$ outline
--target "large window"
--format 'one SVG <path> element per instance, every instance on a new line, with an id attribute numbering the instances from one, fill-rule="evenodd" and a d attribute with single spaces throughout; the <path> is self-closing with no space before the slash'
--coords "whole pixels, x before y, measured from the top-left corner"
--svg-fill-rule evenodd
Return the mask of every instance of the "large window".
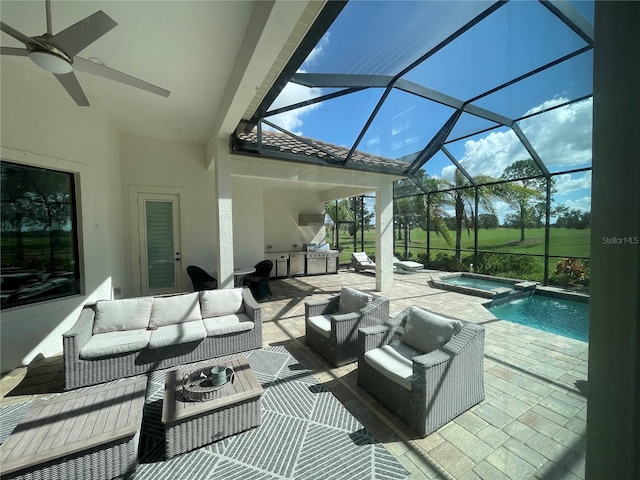
<path id="1" fill-rule="evenodd" d="M 2 161 L 0 165 L 1 186 L 1 309 L 8 308 L 76 294 L 80 292 L 76 206 L 73 174 L 11 163 Z"/>

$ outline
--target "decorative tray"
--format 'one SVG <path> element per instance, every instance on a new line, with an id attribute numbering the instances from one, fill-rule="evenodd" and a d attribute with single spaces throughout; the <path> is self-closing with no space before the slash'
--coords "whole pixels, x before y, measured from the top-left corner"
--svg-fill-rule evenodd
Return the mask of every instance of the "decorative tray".
<path id="1" fill-rule="evenodd" d="M 219 398 L 225 394 L 232 388 L 235 378 L 235 371 L 230 367 L 226 367 L 222 380 L 218 383 L 211 371 L 213 367 L 207 367 L 193 371 L 184 375 L 182 381 L 182 390 L 178 392 L 180 395 L 180 400 L 195 402 L 211 400 Z"/>

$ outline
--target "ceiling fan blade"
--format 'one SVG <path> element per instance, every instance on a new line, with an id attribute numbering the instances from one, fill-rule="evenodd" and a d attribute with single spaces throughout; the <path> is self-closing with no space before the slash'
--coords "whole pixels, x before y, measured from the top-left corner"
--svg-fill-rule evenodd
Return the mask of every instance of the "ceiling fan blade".
<path id="1" fill-rule="evenodd" d="M 4 55 L 21 56 L 27 56 L 29 55 L 29 51 L 30 50 L 21 48 L 5 47 L 0 47 L 0 54 Z"/>
<path id="2" fill-rule="evenodd" d="M 53 74 L 58 80 L 68 93 L 71 96 L 78 106 L 90 106 L 89 102 L 84 93 L 74 73 L 72 72 L 65 74 Z"/>
<path id="3" fill-rule="evenodd" d="M 50 43 L 59 48 L 72 58 L 89 45 L 112 29 L 117 26 L 117 23 L 103 11 L 99 11 L 81 20 L 73 25 L 51 37 Z"/>
<path id="4" fill-rule="evenodd" d="M 37 46 L 43 49 L 47 49 L 43 44 L 24 34 L 3 22 L 0 22 L 0 29 L 25 45 L 26 47 Z"/>
<path id="5" fill-rule="evenodd" d="M 73 66 L 76 70 L 91 74 L 131 86 L 152 93 L 166 97 L 170 96 L 170 91 L 118 71 L 80 57 L 74 57 Z"/>

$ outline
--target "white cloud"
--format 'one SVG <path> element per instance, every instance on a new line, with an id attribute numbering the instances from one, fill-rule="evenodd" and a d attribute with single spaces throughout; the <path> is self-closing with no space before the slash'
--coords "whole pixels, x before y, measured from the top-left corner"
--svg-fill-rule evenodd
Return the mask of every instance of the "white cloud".
<path id="1" fill-rule="evenodd" d="M 559 108 L 522 121 L 520 125 L 523 131 L 545 163 L 556 167 L 555 170 L 574 167 L 591 163 L 592 114 L 592 100 L 589 99 Z M 555 104 L 563 102 L 567 99 L 558 99 L 544 103 Z M 528 113 L 546 108 L 548 107 L 544 104 Z"/>
<path id="2" fill-rule="evenodd" d="M 375 136 L 370 138 L 366 140 L 365 145 L 365 150 L 368 152 L 374 152 L 374 150 L 378 148 L 380 144 L 380 138 L 379 136 Z"/>
<path id="3" fill-rule="evenodd" d="M 586 173 L 571 174 L 567 174 L 555 176 L 555 184 L 557 192 L 557 195 L 566 195 L 573 192 L 585 189 L 591 190 L 591 172 L 584 172 Z"/>
<path id="4" fill-rule="evenodd" d="M 288 82 L 270 108 L 275 109 L 285 106 L 290 105 L 317 97 L 321 94 L 322 90 L 317 88 L 311 88 Z M 303 125 L 303 116 L 316 109 L 322 104 L 320 103 L 310 105 L 269 117 L 268 120 L 281 127 L 298 135 L 304 135 L 300 129 Z"/>
<path id="5" fill-rule="evenodd" d="M 468 140 L 465 144 L 465 152 L 462 158 L 459 160 L 462 166 L 467 170 L 470 175 L 475 176 L 481 174 L 499 177 L 507 166 L 517 159 L 523 159 L 529 157 L 524 148 L 512 130 L 495 131 L 478 140 Z M 452 165 L 444 168 L 442 174 L 444 178 L 452 179 L 456 168 Z"/>
<path id="6" fill-rule="evenodd" d="M 276 109 L 309 100 L 321 96 L 323 91 L 319 88 L 312 88 L 288 82 L 285 86 L 271 106 L 271 110 Z M 320 107 L 322 103 L 320 102 L 267 118 L 269 121 L 297 135 L 305 135 L 301 129 L 303 125 L 303 117 L 312 111 Z M 303 73 L 319 59 L 323 54 L 324 49 L 329 43 L 329 33 L 326 33 L 307 57 L 298 71 L 298 72 Z M 265 130 L 272 130 L 271 128 L 265 125 Z"/>
<path id="7" fill-rule="evenodd" d="M 586 99 L 524 120 L 519 123 L 521 129 L 539 155 L 552 172 L 581 165 L 590 164 L 591 157 L 592 99 Z M 468 140 L 464 145 L 464 153 L 459 161 L 472 176 L 483 174 L 499 177 L 507 166 L 518 160 L 530 157 L 513 131 L 494 131 L 477 140 Z M 558 97 L 545 102 L 526 113 L 528 114 L 539 112 L 567 101 L 567 99 Z M 442 174 L 444 178 L 451 179 L 456 166 L 443 167 Z"/>
<path id="8" fill-rule="evenodd" d="M 330 32 L 326 32 L 318 43 L 307 57 L 301 66 L 298 72 L 305 72 L 310 67 L 315 64 L 318 59 L 323 55 L 325 49 L 329 44 Z"/>
<path id="9" fill-rule="evenodd" d="M 570 210 L 575 210 L 573 209 L 584 211 L 591 211 L 591 196 L 585 196 L 579 198 L 567 200 L 562 202 L 562 205 L 566 207 Z"/>

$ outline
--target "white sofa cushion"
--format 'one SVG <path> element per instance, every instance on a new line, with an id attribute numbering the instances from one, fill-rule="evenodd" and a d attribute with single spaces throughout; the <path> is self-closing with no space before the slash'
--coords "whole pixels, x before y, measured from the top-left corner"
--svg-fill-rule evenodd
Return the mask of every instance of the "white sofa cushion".
<path id="1" fill-rule="evenodd" d="M 148 326 L 152 308 L 152 297 L 137 297 L 132 298 L 113 300 L 100 300 L 96 302 L 93 329 L 94 334 L 129 330 L 144 329 Z"/>
<path id="2" fill-rule="evenodd" d="M 252 330 L 254 327 L 254 323 L 249 316 L 244 313 L 240 313 L 236 314 L 226 315 L 203 319 L 204 326 L 209 337 L 242 332 Z"/>
<path id="3" fill-rule="evenodd" d="M 313 316 L 308 318 L 307 321 L 308 325 L 316 331 L 327 338 L 330 338 L 331 330 L 331 323 L 330 316 L 318 315 L 320 316 Z"/>
<path id="4" fill-rule="evenodd" d="M 94 334 L 80 351 L 79 356 L 84 359 L 89 359 L 139 351 L 147 346 L 151 337 L 151 332 L 145 329 L 135 329 L 137 330 L 117 331 L 104 333 Z"/>
<path id="5" fill-rule="evenodd" d="M 369 295 L 349 287 L 343 287 L 340 294 L 338 311 L 341 313 L 349 313 L 356 312 L 366 306 L 372 299 L 371 295 Z"/>
<path id="6" fill-rule="evenodd" d="M 191 322 L 197 320 L 201 320 L 201 313 L 198 292 L 183 294 L 164 297 L 154 297 L 150 321 L 150 325 L 152 328 L 187 322 Z"/>
<path id="7" fill-rule="evenodd" d="M 231 289 L 209 290 L 199 292 L 200 301 L 203 318 L 215 317 L 239 313 L 243 311 L 243 303 L 242 288 L 235 288 Z"/>
<path id="8" fill-rule="evenodd" d="M 426 353 L 433 351 L 441 347 L 445 344 L 456 334 L 461 331 L 463 325 L 461 321 L 449 319 L 428 311 L 412 306 L 407 316 L 402 341 L 412 347 Z"/>
<path id="9" fill-rule="evenodd" d="M 413 369 L 413 357 L 421 355 L 421 352 L 403 343 L 399 343 L 396 345 L 388 345 L 367 351 L 364 356 L 366 362 L 373 368 L 381 374 L 408 390 L 412 389 Z"/>
<path id="10" fill-rule="evenodd" d="M 202 320 L 186 322 L 161 326 L 156 329 L 151 331 L 151 337 L 149 343 L 149 348 L 160 348 L 166 346 L 191 342 L 200 341 L 207 337 L 206 331 Z"/>

